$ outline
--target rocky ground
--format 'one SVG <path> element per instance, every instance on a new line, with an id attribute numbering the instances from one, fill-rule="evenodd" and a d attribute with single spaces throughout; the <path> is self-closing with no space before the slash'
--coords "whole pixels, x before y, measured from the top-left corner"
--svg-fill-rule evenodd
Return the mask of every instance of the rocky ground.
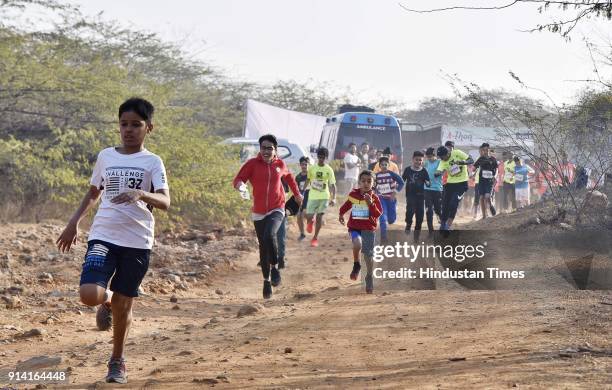
<path id="1" fill-rule="evenodd" d="M 159 238 L 138 302 L 126 354 L 130 384 L 121 386 L 102 383 L 111 346 L 112 333 L 95 330 L 95 311 L 78 302 L 77 283 L 85 247 L 82 242 L 68 254 L 58 254 L 53 245 L 63 225 L 54 221 L 38 224 L 11 224 L 0 227 L 0 384 L 9 385 L 6 375 L 10 369 L 41 370 L 61 369 L 69 372 L 69 382 L 61 388 L 181 388 L 202 387 L 235 388 L 543 388 L 612 388 L 612 295 L 609 290 L 583 291 L 568 283 L 549 288 L 517 289 L 501 291 L 472 291 L 452 281 L 433 291 L 378 283 L 374 295 L 366 295 L 360 282 L 350 281 L 350 248 L 345 229 L 331 218 L 320 240 L 321 246 L 313 250 L 306 242 L 297 242 L 295 225 L 288 235 L 288 267 L 283 273 L 283 283 L 268 302 L 261 299 L 261 277 L 257 267 L 257 248 L 250 228 L 226 231 L 216 227 L 202 227 Z M 542 250 L 532 261 L 554 262 L 559 253 Z M 610 267 L 610 258 L 598 253 L 594 256 Z"/>

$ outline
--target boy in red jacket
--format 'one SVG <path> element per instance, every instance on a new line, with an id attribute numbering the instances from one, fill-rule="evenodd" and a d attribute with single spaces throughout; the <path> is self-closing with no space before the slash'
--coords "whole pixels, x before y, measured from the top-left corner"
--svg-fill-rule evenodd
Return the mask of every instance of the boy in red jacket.
<path id="1" fill-rule="evenodd" d="M 282 159 L 277 157 L 277 147 L 278 143 L 274 135 L 268 134 L 259 137 L 260 151 L 256 157 L 249 160 L 242 166 L 233 181 L 234 187 L 241 192 L 246 192 L 246 182 L 251 182 L 253 197 L 252 218 L 259 243 L 260 264 L 263 276 L 263 299 L 269 299 L 272 294 L 272 286 L 277 287 L 281 282 L 281 276 L 277 266 L 278 260 L 278 231 L 285 217 L 285 194 L 281 180 L 281 177 L 291 190 L 298 204 L 302 204 L 302 197 L 293 175 L 289 171 Z"/>
<path id="2" fill-rule="evenodd" d="M 382 215 L 382 207 L 378 196 L 373 192 L 374 174 L 370 171 L 361 171 L 359 178 L 359 188 L 353 190 L 349 193 L 348 198 L 340 208 L 339 213 L 339 221 L 343 226 L 345 223 L 344 214 L 351 209 L 351 215 L 348 222 L 349 234 L 353 243 L 353 256 L 354 260 L 353 269 L 350 275 L 351 280 L 356 280 L 359 274 L 361 268 L 360 263 L 360 252 L 363 252 L 367 269 L 367 273 L 365 278 L 366 286 L 366 293 L 371 294 L 373 290 L 373 251 L 378 218 Z"/>

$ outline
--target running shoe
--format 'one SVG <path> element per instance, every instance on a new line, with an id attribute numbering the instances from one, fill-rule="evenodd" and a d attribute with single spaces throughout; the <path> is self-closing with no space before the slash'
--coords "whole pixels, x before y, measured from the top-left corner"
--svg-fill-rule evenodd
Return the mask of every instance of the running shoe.
<path id="1" fill-rule="evenodd" d="M 281 282 L 281 276 L 279 271 L 276 267 L 272 267 L 274 268 L 271 268 L 271 285 L 275 287 L 277 287 Z"/>
<path id="2" fill-rule="evenodd" d="M 306 231 L 309 233 L 312 233 L 313 231 L 314 224 L 314 220 L 309 222 L 308 222 L 306 227 Z"/>
<path id="3" fill-rule="evenodd" d="M 270 281 L 264 281 L 263 284 L 263 298 L 266 299 L 270 299 L 272 294 L 272 287 Z"/>
<path id="4" fill-rule="evenodd" d="M 446 222 L 444 222 L 440 224 L 440 231 L 447 231 L 449 230 L 448 226 Z"/>
<path id="5" fill-rule="evenodd" d="M 409 225 L 408 224 L 405 228 L 405 232 L 406 234 L 410 233 L 411 229 L 411 226 Z"/>
<path id="6" fill-rule="evenodd" d="M 110 329 L 112 325 L 112 311 L 110 302 L 106 302 L 101 304 L 97 307 L 96 318 L 96 323 L 98 330 L 105 331 Z"/>
<path id="7" fill-rule="evenodd" d="M 298 241 L 303 241 L 306 237 L 306 235 L 304 234 L 300 234 L 299 238 L 298 236 Z"/>
<path id="8" fill-rule="evenodd" d="M 373 292 L 373 279 L 372 275 L 367 275 L 365 278 L 366 289 L 366 293 L 368 294 L 372 294 Z"/>
<path id="9" fill-rule="evenodd" d="M 317 247 L 319 246 L 318 239 L 313 238 L 311 241 L 311 246 L 313 247 Z"/>
<path id="10" fill-rule="evenodd" d="M 108 372 L 106 378 L 106 383 L 116 383 L 125 384 L 128 382 L 127 379 L 125 361 L 123 358 L 111 358 L 108 363 Z"/>
<path id="11" fill-rule="evenodd" d="M 350 279 L 353 280 L 357 280 L 361 267 L 359 262 L 354 262 L 352 271 L 350 275 Z"/>

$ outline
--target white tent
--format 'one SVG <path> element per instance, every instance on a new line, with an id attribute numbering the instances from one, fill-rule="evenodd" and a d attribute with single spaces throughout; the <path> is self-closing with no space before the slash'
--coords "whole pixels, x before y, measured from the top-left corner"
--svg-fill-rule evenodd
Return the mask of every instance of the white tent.
<path id="1" fill-rule="evenodd" d="M 245 123 L 244 136 L 248 138 L 258 138 L 262 135 L 267 134 L 272 134 L 279 138 L 283 138 L 302 146 L 305 150 L 309 150 L 310 145 L 314 144 L 318 145 L 323 127 L 326 122 L 326 117 L 322 116 L 293 111 L 277 107 L 250 99 L 248 99 L 246 105 L 246 119 Z"/>

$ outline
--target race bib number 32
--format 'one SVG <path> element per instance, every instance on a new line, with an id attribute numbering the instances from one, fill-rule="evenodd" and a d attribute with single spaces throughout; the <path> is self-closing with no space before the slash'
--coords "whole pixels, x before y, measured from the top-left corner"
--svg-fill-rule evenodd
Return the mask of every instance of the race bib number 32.
<path id="1" fill-rule="evenodd" d="M 105 196 L 109 199 L 129 189 L 143 189 L 143 182 L 145 177 L 145 173 L 144 169 L 137 167 L 108 167 L 106 171 L 104 186 L 105 188 Z"/>

